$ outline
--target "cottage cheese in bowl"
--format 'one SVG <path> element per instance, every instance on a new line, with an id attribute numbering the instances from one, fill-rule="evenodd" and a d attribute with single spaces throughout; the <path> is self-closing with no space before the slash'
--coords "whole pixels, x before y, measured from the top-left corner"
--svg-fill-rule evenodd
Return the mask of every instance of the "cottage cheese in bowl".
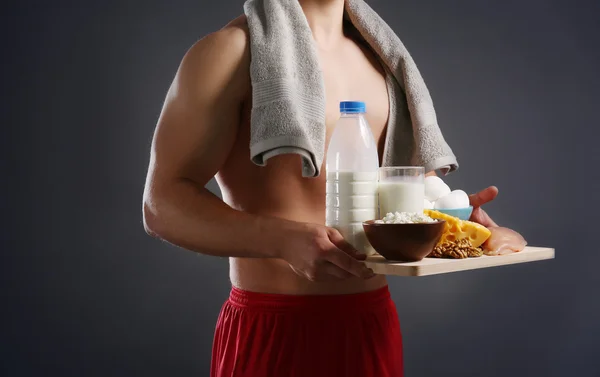
<path id="1" fill-rule="evenodd" d="M 427 223 L 433 223 L 438 221 L 421 212 L 390 212 L 382 219 L 374 221 L 377 224 L 404 224 Z"/>

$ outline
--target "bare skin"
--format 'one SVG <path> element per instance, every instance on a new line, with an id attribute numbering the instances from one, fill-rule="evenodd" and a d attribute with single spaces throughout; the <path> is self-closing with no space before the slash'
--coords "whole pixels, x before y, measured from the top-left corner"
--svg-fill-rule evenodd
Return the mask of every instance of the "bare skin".
<path id="1" fill-rule="evenodd" d="M 197 42 L 185 55 L 166 98 L 155 133 L 144 197 L 144 224 L 148 233 L 183 248 L 205 254 L 230 258 L 230 280 L 235 287 L 251 291 L 288 294 L 347 294 L 374 290 L 387 284 L 384 276 L 374 274 L 365 266 L 361 256 L 348 244 L 336 230 L 325 226 L 325 176 L 302 178 L 300 156 L 284 155 L 269 159 L 265 168 L 254 165 L 249 157 L 251 96 L 249 71 L 250 57 L 246 17 L 239 17 L 224 28 Z M 328 142 L 339 115 L 339 102 L 350 98 L 367 102 L 370 107 L 366 117 L 379 144 L 381 157 L 389 109 L 384 73 L 372 54 L 344 34 L 342 24 L 343 0 L 306 0 L 301 2 L 317 46 L 326 89 L 326 132 Z M 203 187 L 215 176 L 223 194 L 223 201 Z M 480 205 L 494 198 L 498 189 L 493 193 L 483 191 L 472 197 L 472 203 Z M 487 216 L 483 210 L 477 209 L 479 216 Z"/>

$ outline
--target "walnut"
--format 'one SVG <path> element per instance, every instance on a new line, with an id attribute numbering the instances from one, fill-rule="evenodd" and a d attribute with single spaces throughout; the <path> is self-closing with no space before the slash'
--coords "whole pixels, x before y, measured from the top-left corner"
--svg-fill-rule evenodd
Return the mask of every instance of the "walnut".
<path id="1" fill-rule="evenodd" d="M 473 257 L 479 257 L 484 254 L 482 249 L 473 247 L 471 243 L 468 239 L 462 239 L 455 242 L 448 241 L 440 243 L 434 247 L 433 251 L 427 257 L 439 258 L 462 259 Z"/>
<path id="2" fill-rule="evenodd" d="M 483 251 L 481 248 L 469 247 L 467 251 L 468 258 L 469 257 L 479 257 L 483 255 Z"/>

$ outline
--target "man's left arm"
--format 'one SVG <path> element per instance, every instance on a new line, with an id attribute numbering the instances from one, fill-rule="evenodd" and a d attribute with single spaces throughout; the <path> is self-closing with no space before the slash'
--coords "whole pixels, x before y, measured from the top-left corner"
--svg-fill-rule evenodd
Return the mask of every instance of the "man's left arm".
<path id="1" fill-rule="evenodd" d="M 480 224 L 484 226 L 489 228 L 498 226 L 486 212 L 481 207 L 486 203 L 490 202 L 495 199 L 498 194 L 498 190 L 496 186 L 491 186 L 474 194 L 469 195 L 470 205 L 473 206 L 473 211 L 469 220 Z M 436 171 L 432 171 L 425 174 L 427 176 L 437 176 Z"/>

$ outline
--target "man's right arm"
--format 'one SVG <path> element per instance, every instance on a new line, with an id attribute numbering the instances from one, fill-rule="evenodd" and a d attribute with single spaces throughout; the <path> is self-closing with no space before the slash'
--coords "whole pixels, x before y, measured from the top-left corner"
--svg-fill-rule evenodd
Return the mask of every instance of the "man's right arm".
<path id="1" fill-rule="evenodd" d="M 168 92 L 158 122 L 153 140 L 143 205 L 144 225 L 149 234 L 181 247 L 211 255 L 249 257 L 275 257 L 275 251 L 265 243 L 271 238 L 273 222 L 282 227 L 281 222 L 237 211 L 231 208 L 204 187 L 224 164 L 235 141 L 240 121 L 241 106 L 249 89 L 249 54 L 245 31 L 238 27 L 227 27 L 222 30 L 208 36 L 195 44 L 184 57 Z"/>

